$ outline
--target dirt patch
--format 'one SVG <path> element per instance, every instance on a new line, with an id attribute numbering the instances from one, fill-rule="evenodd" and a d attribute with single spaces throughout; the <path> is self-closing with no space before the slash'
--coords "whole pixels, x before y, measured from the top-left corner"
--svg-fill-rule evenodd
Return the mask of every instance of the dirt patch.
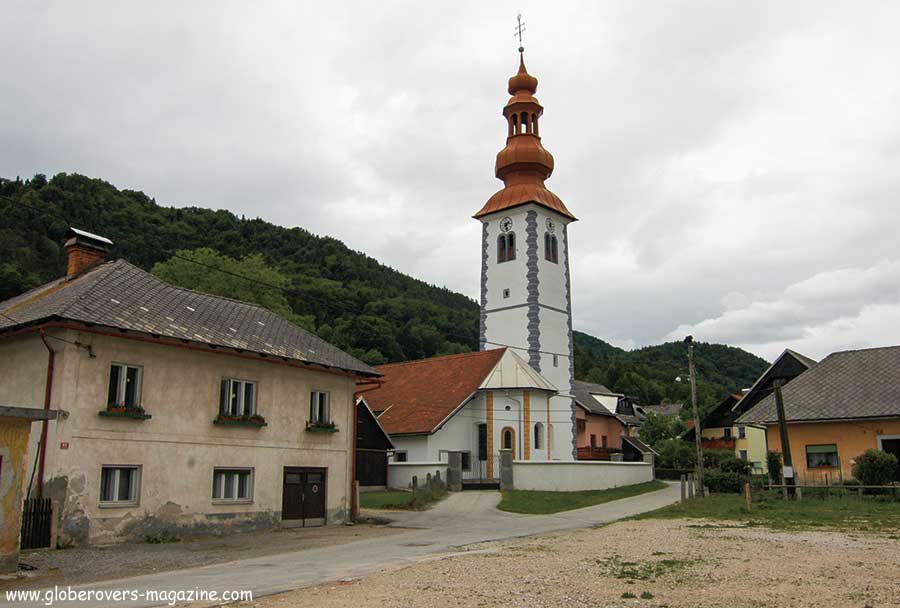
<path id="1" fill-rule="evenodd" d="M 517 606 L 532 608 L 577 606 L 678 608 L 765 607 L 771 606 L 865 608 L 900 604 L 900 543 L 895 539 L 868 533 L 816 532 L 778 532 L 758 527 L 746 528 L 729 523 L 707 522 L 699 528 L 697 520 L 649 520 L 622 522 L 600 528 L 478 546 L 492 551 L 462 555 L 388 571 L 360 580 L 325 585 L 258 600 L 250 605 L 262 608 L 283 608 L 297 606 L 378 608 L 437 607 L 454 606 L 475 608 Z"/>
<path id="2" fill-rule="evenodd" d="M 55 584 L 75 585 L 85 583 L 195 567 L 236 560 L 297 551 L 399 533 L 401 530 L 370 524 L 359 524 L 352 526 L 337 525 L 311 528 L 278 529 L 261 532 L 241 533 L 176 542 L 152 543 L 123 543 L 114 545 L 83 547 L 62 550 L 22 552 L 20 561 L 37 568 L 24 578 L 0 581 L 0 589 L 51 586 Z"/>

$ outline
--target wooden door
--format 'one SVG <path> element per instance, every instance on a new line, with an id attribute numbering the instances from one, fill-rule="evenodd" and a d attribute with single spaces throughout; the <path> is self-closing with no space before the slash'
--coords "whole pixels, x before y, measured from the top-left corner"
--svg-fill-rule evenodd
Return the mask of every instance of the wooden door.
<path id="1" fill-rule="evenodd" d="M 302 469 L 289 467 L 284 468 L 282 519 L 287 520 L 292 520 L 303 519 L 303 476 Z"/>
<path id="2" fill-rule="evenodd" d="M 305 472 L 304 478 L 303 495 L 303 508 L 304 526 L 310 520 L 322 520 L 319 522 L 309 522 L 325 524 L 326 469 L 310 469 Z"/>
<path id="3" fill-rule="evenodd" d="M 302 520 L 302 526 L 325 525 L 327 468 L 285 467 L 284 472 L 282 513 L 282 520 Z"/>

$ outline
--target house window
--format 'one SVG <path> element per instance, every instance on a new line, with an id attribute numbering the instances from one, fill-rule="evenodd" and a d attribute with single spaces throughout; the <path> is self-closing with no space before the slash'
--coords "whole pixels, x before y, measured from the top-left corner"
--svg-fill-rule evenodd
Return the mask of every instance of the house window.
<path id="1" fill-rule="evenodd" d="M 732 436 L 732 432 L 731 428 L 725 428 L 724 431 L 724 435 L 723 435 L 725 439 L 730 439 Z"/>
<path id="2" fill-rule="evenodd" d="M 213 499 L 219 501 L 252 501 L 252 493 L 253 469 L 249 468 L 215 468 L 213 478 Z"/>
<path id="3" fill-rule="evenodd" d="M 552 357 L 552 361 L 553 367 L 558 367 L 558 356 L 557 354 L 553 354 Z"/>
<path id="4" fill-rule="evenodd" d="M 738 436 L 741 440 L 746 438 L 746 427 L 742 426 L 738 427 Z"/>
<path id="5" fill-rule="evenodd" d="M 407 462 L 407 457 L 408 459 L 407 452 L 405 451 L 396 451 L 394 457 L 394 461 L 397 462 Z"/>
<path id="6" fill-rule="evenodd" d="M 462 470 L 467 471 L 471 471 L 471 453 L 467 451 L 463 451 L 461 454 L 461 464 Z"/>
<path id="7" fill-rule="evenodd" d="M 311 424 L 317 424 L 326 425 L 331 423 L 330 410 L 330 404 L 329 393 L 322 391 L 312 391 L 310 399 L 310 415 L 309 419 Z"/>
<path id="8" fill-rule="evenodd" d="M 101 470 L 100 499 L 101 505 L 110 506 L 131 506 L 138 505 L 140 473 L 140 467 L 134 465 L 124 466 L 103 465 Z"/>
<path id="9" fill-rule="evenodd" d="M 515 259 L 515 234 L 511 232 L 498 235 L 497 246 L 497 259 L 498 263 L 510 261 Z"/>
<path id="10" fill-rule="evenodd" d="M 604 448 L 608 447 L 608 440 L 607 435 L 601 435 L 601 446 Z"/>
<path id="11" fill-rule="evenodd" d="M 590 447 L 592 448 L 596 448 L 597 446 L 597 437 L 595 434 L 591 434 L 590 437 Z"/>
<path id="12" fill-rule="evenodd" d="M 244 417 L 249 417 L 256 414 L 256 405 L 257 383 L 251 381 L 226 378 L 221 380 L 220 399 L 220 414 L 225 416 Z"/>
<path id="13" fill-rule="evenodd" d="M 543 424 L 539 422 L 534 424 L 533 434 L 534 440 L 534 449 L 538 450 L 543 449 Z"/>
<path id="14" fill-rule="evenodd" d="M 556 236 L 548 232 L 545 235 L 545 259 L 553 263 L 558 263 L 558 240 Z"/>
<path id="15" fill-rule="evenodd" d="M 739 456 L 741 460 L 747 461 L 748 457 L 748 453 L 747 450 L 740 450 L 739 452 Z"/>
<path id="16" fill-rule="evenodd" d="M 108 397 L 107 405 L 125 406 L 129 408 L 140 406 L 142 368 L 137 366 L 122 364 L 112 364 L 110 370 Z"/>
<path id="17" fill-rule="evenodd" d="M 502 438 L 502 443 L 503 449 L 513 449 L 514 437 L 513 430 L 509 428 L 503 429 Z"/>
<path id="18" fill-rule="evenodd" d="M 838 451 L 835 444 L 828 444 L 824 445 L 806 445 L 807 468 L 835 468 L 839 467 Z"/>

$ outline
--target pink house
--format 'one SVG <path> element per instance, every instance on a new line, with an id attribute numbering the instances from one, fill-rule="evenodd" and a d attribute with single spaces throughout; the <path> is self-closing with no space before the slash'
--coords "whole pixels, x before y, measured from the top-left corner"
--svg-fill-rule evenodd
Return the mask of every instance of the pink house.
<path id="1" fill-rule="evenodd" d="M 636 431 L 641 421 L 630 401 L 624 395 L 612 392 L 603 385 L 576 381 L 575 386 L 577 437 L 578 460 L 605 460 L 611 458 L 611 454 L 621 452 L 630 459 L 638 459 L 638 453 L 645 453 L 651 449 L 636 439 Z"/>

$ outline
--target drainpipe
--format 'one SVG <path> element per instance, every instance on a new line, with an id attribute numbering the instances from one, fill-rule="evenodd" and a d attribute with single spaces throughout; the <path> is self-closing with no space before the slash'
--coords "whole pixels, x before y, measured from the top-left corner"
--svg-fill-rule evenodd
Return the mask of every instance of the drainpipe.
<path id="1" fill-rule="evenodd" d="M 358 394 L 353 394 L 352 402 L 353 414 L 352 446 L 351 455 L 351 506 L 351 521 L 357 521 L 359 514 L 357 473 L 356 465 L 358 429 Z"/>
<path id="2" fill-rule="evenodd" d="M 47 374 L 45 384 L 44 410 L 49 410 L 51 406 L 52 388 L 56 352 L 52 348 L 48 342 L 44 330 L 40 334 L 43 343 L 48 351 Z M 37 472 L 38 476 L 37 491 L 37 497 L 41 498 L 43 489 L 46 454 L 46 447 L 47 441 L 49 420 L 43 420 L 39 448 L 39 458 Z"/>

